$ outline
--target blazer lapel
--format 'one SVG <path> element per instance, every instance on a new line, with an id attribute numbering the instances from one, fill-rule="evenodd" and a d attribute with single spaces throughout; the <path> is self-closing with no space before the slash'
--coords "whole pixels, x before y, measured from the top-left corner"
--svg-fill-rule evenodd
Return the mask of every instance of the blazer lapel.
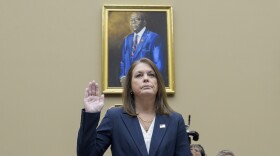
<path id="1" fill-rule="evenodd" d="M 149 33 L 149 30 L 146 29 L 141 38 L 137 46 L 134 56 L 137 57 L 137 56 L 140 52 L 144 43 L 147 41 L 147 37 Z"/>
<path id="2" fill-rule="evenodd" d="M 168 128 L 170 118 L 169 120 L 168 116 L 164 115 L 157 115 L 154 127 L 152 138 L 151 142 L 150 147 L 149 155 L 152 156 L 154 156 L 156 153 L 161 142 L 163 138 L 166 133 L 167 128 Z"/>
<path id="3" fill-rule="evenodd" d="M 141 153 L 142 156 L 148 156 L 148 153 L 145 144 L 143 136 L 139 123 L 138 119 L 135 117 L 133 117 L 125 113 L 122 114 L 122 119 L 124 122 L 129 132 L 131 137 L 133 138 L 134 142 L 136 145 L 138 149 Z"/>

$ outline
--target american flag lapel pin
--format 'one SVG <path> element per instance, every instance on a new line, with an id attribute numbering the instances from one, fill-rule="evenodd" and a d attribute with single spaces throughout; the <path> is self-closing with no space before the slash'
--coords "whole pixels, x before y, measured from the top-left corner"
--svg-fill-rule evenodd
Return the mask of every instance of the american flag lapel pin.
<path id="1" fill-rule="evenodd" d="M 160 128 L 166 128 L 166 125 L 164 124 L 160 124 Z"/>

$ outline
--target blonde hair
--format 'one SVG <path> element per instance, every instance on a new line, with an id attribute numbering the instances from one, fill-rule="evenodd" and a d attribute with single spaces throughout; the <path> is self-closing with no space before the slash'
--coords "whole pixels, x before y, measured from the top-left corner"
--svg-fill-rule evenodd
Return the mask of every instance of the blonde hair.
<path id="1" fill-rule="evenodd" d="M 235 156 L 233 152 L 229 150 L 224 150 L 220 151 L 217 155 L 218 156 Z"/>

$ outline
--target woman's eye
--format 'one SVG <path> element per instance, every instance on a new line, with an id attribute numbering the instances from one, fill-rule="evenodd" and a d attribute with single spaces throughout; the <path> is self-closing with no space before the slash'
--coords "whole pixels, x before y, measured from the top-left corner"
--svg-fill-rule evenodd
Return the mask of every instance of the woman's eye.
<path id="1" fill-rule="evenodd" d="M 156 74 L 152 73 L 147 74 L 151 77 L 155 77 L 155 75 Z"/>
<path id="2" fill-rule="evenodd" d="M 136 74 L 135 77 L 138 78 L 142 76 L 142 74 Z"/>

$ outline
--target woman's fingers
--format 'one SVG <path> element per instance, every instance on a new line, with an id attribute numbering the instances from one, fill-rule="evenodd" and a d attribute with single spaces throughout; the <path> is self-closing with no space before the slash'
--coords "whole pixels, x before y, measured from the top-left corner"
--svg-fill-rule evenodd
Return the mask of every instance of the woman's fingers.
<path id="1" fill-rule="evenodd" d="M 94 81 L 89 82 L 89 85 L 87 89 L 86 87 L 85 96 L 85 97 L 92 96 L 98 96 L 99 94 L 98 95 L 99 91 L 99 88 L 98 83 L 93 80 Z"/>
<path id="2" fill-rule="evenodd" d="M 99 88 L 98 83 L 95 82 L 94 95 L 97 96 L 99 95 Z"/>

